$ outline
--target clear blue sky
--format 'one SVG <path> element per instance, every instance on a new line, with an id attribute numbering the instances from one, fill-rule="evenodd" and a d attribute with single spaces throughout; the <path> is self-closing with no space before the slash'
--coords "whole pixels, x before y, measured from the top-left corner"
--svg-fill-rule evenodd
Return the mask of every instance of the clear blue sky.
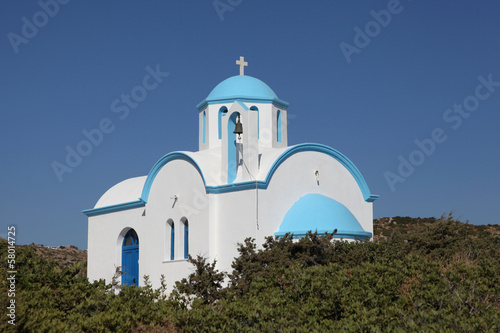
<path id="1" fill-rule="evenodd" d="M 381 196 L 374 204 L 374 217 L 405 215 L 416 217 L 440 216 L 444 212 L 455 211 L 456 216 L 475 224 L 498 224 L 498 189 L 500 185 L 500 66 L 500 3 L 496 1 L 444 1 L 418 0 L 386 1 L 268 1 L 232 0 L 225 12 L 219 1 L 219 14 L 211 1 L 92 1 L 72 0 L 55 8 L 53 0 L 42 0 L 49 14 L 40 13 L 43 7 L 36 1 L 0 1 L 0 55 L 1 173 L 0 233 L 4 238 L 9 224 L 17 225 L 19 243 L 87 246 L 87 218 L 80 210 L 91 208 L 108 188 L 127 178 L 146 175 L 155 162 L 166 153 L 178 150 L 197 151 L 197 106 L 220 81 L 239 73 L 234 61 L 243 55 L 249 63 L 245 73 L 265 81 L 283 99 L 289 102 L 289 144 L 313 142 L 329 145 L 349 157 L 362 172 L 372 192 Z M 59 180 L 53 169 L 54 161 L 65 164 L 68 146 L 74 150 L 85 137 L 82 131 L 95 129 L 107 117 L 114 131 L 103 135 L 102 142 Z M 170 73 L 142 99 L 139 93 L 148 67 Z M 120 101 L 122 94 L 130 94 L 134 88 L 141 100 L 128 114 L 113 112 L 111 105 L 118 98 L 117 107 L 126 105 Z M 400 156 L 416 166 L 401 168 Z M 427 143 L 419 154 L 415 140 Z M 470 111 L 452 108 L 463 103 Z"/>

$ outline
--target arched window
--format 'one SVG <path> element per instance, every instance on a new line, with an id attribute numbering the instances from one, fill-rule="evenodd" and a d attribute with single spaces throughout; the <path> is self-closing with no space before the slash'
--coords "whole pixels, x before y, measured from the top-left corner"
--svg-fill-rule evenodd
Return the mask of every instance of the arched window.
<path id="1" fill-rule="evenodd" d="M 189 223 L 187 219 L 187 218 L 184 217 L 180 219 L 184 226 L 184 258 L 187 259 L 188 259 L 189 251 Z"/>
<path id="2" fill-rule="evenodd" d="M 203 125 L 202 132 L 202 143 L 205 143 L 206 141 L 206 113 L 204 110 L 202 117 L 203 117 L 202 122 L 202 127 Z"/>
<path id="3" fill-rule="evenodd" d="M 222 125 L 221 127 L 222 121 L 222 117 L 226 115 L 228 111 L 227 107 L 223 106 L 219 109 L 218 116 L 218 138 L 221 139 L 222 137 Z"/>
<path id="4" fill-rule="evenodd" d="M 277 142 L 282 142 L 282 121 L 281 112 L 279 109 L 277 112 Z"/>
<path id="5" fill-rule="evenodd" d="M 169 224 L 170 228 L 170 259 L 173 260 L 175 259 L 175 225 L 172 219 L 169 219 L 167 223 Z"/>
<path id="6" fill-rule="evenodd" d="M 139 241 L 138 236 L 134 229 L 130 229 L 127 233 L 124 239 L 124 246 L 128 246 L 139 245 Z"/>
<path id="7" fill-rule="evenodd" d="M 164 241 L 164 251 L 165 261 L 167 257 L 168 258 L 172 259 L 172 255 L 175 243 L 175 240 L 172 235 L 175 235 L 174 224 L 173 220 L 170 217 L 165 224 Z"/>
<path id="8" fill-rule="evenodd" d="M 256 111 L 257 111 L 258 123 L 257 121 L 258 134 L 258 138 L 260 138 L 260 115 L 258 107 L 254 106 L 253 106 L 249 109 Z"/>

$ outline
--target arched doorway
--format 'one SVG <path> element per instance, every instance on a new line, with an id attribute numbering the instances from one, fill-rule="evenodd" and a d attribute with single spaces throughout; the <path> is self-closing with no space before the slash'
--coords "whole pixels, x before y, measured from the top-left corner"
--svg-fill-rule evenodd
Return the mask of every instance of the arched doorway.
<path id="1" fill-rule="evenodd" d="M 137 234 L 134 229 L 130 229 L 125 236 L 123 241 L 122 250 L 122 285 L 127 286 L 138 286 L 139 278 L 139 239 Z"/>

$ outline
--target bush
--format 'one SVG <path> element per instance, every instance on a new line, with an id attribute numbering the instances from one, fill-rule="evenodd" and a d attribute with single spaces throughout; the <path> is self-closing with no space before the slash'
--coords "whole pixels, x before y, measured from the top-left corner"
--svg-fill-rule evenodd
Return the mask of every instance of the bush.
<path id="1" fill-rule="evenodd" d="M 145 276 L 145 287 L 128 287 L 116 293 L 114 286 L 100 281 L 89 283 L 85 275 L 86 265 L 82 261 L 69 268 L 35 255 L 34 246 L 16 247 L 16 258 L 19 269 L 16 294 L 16 327 L 7 324 L 6 320 L 0 321 L 0 331 L 16 330 L 22 332 L 45 331 L 78 331 L 93 332 L 112 331 L 135 332 L 191 331 L 202 332 L 228 331 L 245 332 L 276 331 L 423 331 L 498 332 L 500 320 L 500 240 L 497 227 L 480 228 L 459 222 L 450 216 L 439 219 L 423 219 L 395 218 L 388 237 L 374 242 L 351 242 L 333 241 L 333 235 L 310 233 L 300 240 L 293 240 L 290 234 L 278 239 L 269 237 L 260 249 L 250 237 L 239 245 L 239 257 L 234 260 L 231 274 L 217 271 L 215 261 L 211 263 L 201 257 L 189 259 L 196 269 L 190 276 L 178 282 L 170 296 L 166 298 L 164 282 L 161 288 L 153 290 Z M 0 250 L 4 255 L 0 269 L 6 274 L 6 241 L 1 241 Z M 8 300 L 5 293 L 1 293 L 0 304 L 5 310 Z M 2 286 L 5 291 L 7 284 L 5 278 Z"/>

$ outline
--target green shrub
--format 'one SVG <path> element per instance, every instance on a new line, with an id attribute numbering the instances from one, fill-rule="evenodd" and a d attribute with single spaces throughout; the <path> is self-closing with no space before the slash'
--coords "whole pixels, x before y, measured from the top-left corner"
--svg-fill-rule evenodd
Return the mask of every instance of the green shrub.
<path id="1" fill-rule="evenodd" d="M 39 332 L 102 332 L 109 331 L 132 332 L 262 332 L 343 331 L 348 332 L 371 331 L 404 332 L 415 331 L 500 332 L 500 240 L 497 226 L 482 228 L 459 222 L 450 216 L 437 219 L 394 218 L 386 238 L 373 242 L 353 242 L 333 241 L 333 235 L 310 233 L 300 240 L 293 240 L 290 235 L 277 239 L 270 236 L 259 249 L 252 238 L 246 239 L 238 248 L 240 255 L 234 260 L 230 274 L 216 270 L 216 261 L 209 263 L 203 257 L 189 258 L 195 269 L 190 276 L 176 283 L 174 290 L 167 299 L 164 285 L 153 291 L 146 275 L 144 287 L 128 287 L 116 293 L 114 287 L 101 281 L 89 283 L 86 277 L 86 262 L 80 262 L 69 268 L 36 255 L 34 246 L 16 247 L 17 274 L 16 297 L 16 328 L 9 325 L 6 320 L 0 321 L 0 331 Z M 3 256 L 0 268 L 4 277 L 6 273 L 7 242 L 0 241 L 0 250 Z M 0 295 L 0 305 L 5 309 L 9 300 L 3 291 Z M 2 287 L 6 292 L 8 282 L 3 278 Z"/>

